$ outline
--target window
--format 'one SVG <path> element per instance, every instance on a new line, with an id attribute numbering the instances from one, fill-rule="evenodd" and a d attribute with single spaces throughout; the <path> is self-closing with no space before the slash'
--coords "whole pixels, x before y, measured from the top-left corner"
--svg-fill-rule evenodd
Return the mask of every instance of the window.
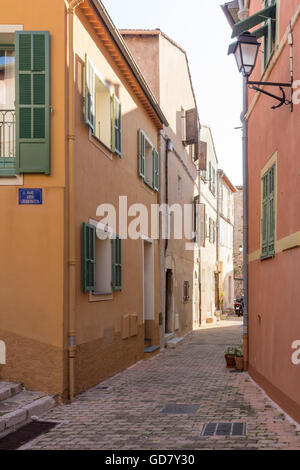
<path id="1" fill-rule="evenodd" d="M 90 128 L 94 136 L 105 145 L 109 148 L 121 158 L 122 156 L 122 109 L 121 104 L 117 97 L 111 94 L 109 87 L 96 71 L 96 70 L 90 59 L 86 55 L 86 85 L 85 108 L 85 122 Z"/>
<path id="2" fill-rule="evenodd" d="M 122 290 L 122 246 L 121 239 L 117 236 L 114 238 L 103 231 L 103 234 L 98 228 L 96 237 L 96 228 L 94 225 L 83 223 L 82 228 L 82 283 L 83 293 L 92 292 L 97 295 L 102 294 L 109 294 L 113 292 Z"/>
<path id="3" fill-rule="evenodd" d="M 263 196 L 262 205 L 262 251 L 261 255 L 263 259 L 264 258 L 274 256 L 275 252 L 275 165 L 269 169 L 262 179 L 262 192 Z"/>
<path id="4" fill-rule="evenodd" d="M 183 292 L 183 302 L 186 303 L 190 300 L 190 296 L 189 291 L 190 285 L 188 281 L 184 281 Z"/>
<path id="5" fill-rule="evenodd" d="M 139 176 L 143 179 L 146 184 L 156 191 L 159 191 L 159 155 L 157 151 L 153 146 L 150 141 L 142 130 L 138 130 L 138 170 Z"/>
<path id="6" fill-rule="evenodd" d="M 16 155 L 15 140 L 15 54 L 14 45 L 0 46 L 0 175 L 6 175 L 15 174 Z"/>
<path id="7" fill-rule="evenodd" d="M 38 32 L 17 31 L 13 34 L 0 34 L 0 74 L 0 175 L 14 175 L 20 173 L 50 173 L 50 36 L 48 32 Z"/>
<path id="8" fill-rule="evenodd" d="M 264 31 L 264 42 L 263 59 L 263 63 L 265 69 L 267 65 L 275 48 L 276 43 L 276 39 L 277 25 L 276 17 L 271 17 L 266 19 L 264 27 L 263 25 Z M 264 0 L 264 8 L 270 7 L 272 5 L 276 5 L 276 0 Z"/>

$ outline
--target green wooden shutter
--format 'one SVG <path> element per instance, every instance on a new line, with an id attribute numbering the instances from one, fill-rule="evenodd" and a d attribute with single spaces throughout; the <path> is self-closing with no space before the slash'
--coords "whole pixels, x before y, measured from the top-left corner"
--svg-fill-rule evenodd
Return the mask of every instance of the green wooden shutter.
<path id="1" fill-rule="evenodd" d="M 111 100 L 112 104 L 112 151 L 116 153 L 122 159 L 122 109 L 121 104 L 117 97 L 113 95 Z"/>
<path id="2" fill-rule="evenodd" d="M 233 28 L 232 37 L 233 38 L 237 37 L 242 33 L 249 30 L 258 25 L 262 23 L 269 18 L 275 19 L 276 15 L 276 3 L 274 2 L 273 4 L 256 13 L 241 21 L 236 23 Z"/>
<path id="3" fill-rule="evenodd" d="M 95 133 L 95 71 L 93 65 L 86 54 L 86 79 L 85 102 L 85 121 L 89 126 L 92 130 L 93 133 Z"/>
<path id="4" fill-rule="evenodd" d="M 155 191 L 159 191 L 159 155 L 156 149 L 153 149 L 153 187 Z"/>
<path id="5" fill-rule="evenodd" d="M 212 165 L 210 161 L 209 164 L 209 189 L 212 190 Z"/>
<path id="6" fill-rule="evenodd" d="M 84 222 L 82 225 L 82 288 L 84 293 L 90 291 L 94 291 L 95 287 L 95 237 L 96 231 L 95 227 Z"/>
<path id="7" fill-rule="evenodd" d="M 113 291 L 121 291 L 122 289 L 122 241 L 119 236 L 116 236 L 116 238 L 111 240 L 112 244 L 112 287 Z"/>
<path id="8" fill-rule="evenodd" d="M 142 130 L 138 130 L 138 166 L 139 176 L 143 178 L 144 180 L 145 176 L 145 161 L 146 147 L 146 143 L 145 136 Z"/>
<path id="9" fill-rule="evenodd" d="M 49 32 L 41 31 L 17 31 L 15 35 L 16 59 L 16 78 L 15 82 L 16 86 L 16 173 L 50 173 L 50 37 Z"/>
<path id="10" fill-rule="evenodd" d="M 262 258 L 267 257 L 274 255 L 275 251 L 275 165 L 264 175 L 262 182 L 263 186 L 262 218 Z"/>

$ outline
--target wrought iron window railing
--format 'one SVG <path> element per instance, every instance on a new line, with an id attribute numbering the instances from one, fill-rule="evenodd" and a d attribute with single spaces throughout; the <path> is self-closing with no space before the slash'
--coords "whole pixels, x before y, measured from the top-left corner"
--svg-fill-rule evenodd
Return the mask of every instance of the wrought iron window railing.
<path id="1" fill-rule="evenodd" d="M 0 110 L 0 175 L 6 175 L 14 174 L 15 170 L 16 162 L 16 114 L 15 110 Z"/>

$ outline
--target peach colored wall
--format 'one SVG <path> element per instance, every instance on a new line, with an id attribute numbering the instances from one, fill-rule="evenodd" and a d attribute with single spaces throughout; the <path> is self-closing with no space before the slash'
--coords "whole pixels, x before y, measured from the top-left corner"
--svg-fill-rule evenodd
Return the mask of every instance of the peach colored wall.
<path id="1" fill-rule="evenodd" d="M 35 188 L 43 188 L 43 206 L 18 206 L 18 188 L 14 186 L 3 186 L 0 179 L 0 218 L 1 222 L 0 239 L 0 337 L 4 336 L 7 344 L 7 366 L 2 367 L 1 376 L 10 379 L 24 381 L 25 385 L 46 391 L 54 391 L 62 393 L 64 387 L 62 368 L 63 357 L 64 291 L 64 224 L 65 202 L 65 142 L 66 130 L 65 107 L 65 61 L 66 47 L 64 3 L 60 0 L 51 0 L 51 6 L 47 0 L 29 0 L 25 2 L 13 0 L 8 3 L 1 0 L 1 24 L 21 24 L 25 30 L 50 30 L 51 40 L 51 101 L 54 111 L 51 115 L 51 175 L 24 175 L 24 187 Z M 39 360 L 35 363 L 37 351 L 39 351 Z"/>
<path id="2" fill-rule="evenodd" d="M 122 77 L 107 51 L 84 17 L 79 13 L 75 21 L 75 48 L 77 75 L 76 92 L 76 148 L 75 152 L 76 216 L 76 253 L 77 265 L 76 288 L 76 313 L 78 356 L 79 364 L 85 364 L 84 356 L 93 342 L 98 342 L 105 355 L 105 341 L 101 343 L 107 330 L 111 330 L 113 347 L 109 356 L 103 362 L 103 354 L 98 355 L 96 370 L 89 379 L 90 386 L 124 367 L 124 353 L 128 365 L 143 357 L 143 329 L 139 328 L 139 340 L 135 347 L 129 346 L 133 340 L 122 340 L 120 335 L 122 316 L 137 313 L 139 326 L 143 324 L 143 274 L 142 241 L 122 240 L 123 292 L 114 292 L 112 300 L 89 302 L 89 295 L 81 292 L 81 224 L 91 219 L 100 220 L 96 215 L 97 206 L 104 203 L 111 203 L 118 209 L 119 195 L 128 196 L 128 207 L 135 203 L 143 203 L 150 210 L 150 205 L 158 203 L 158 195 L 142 182 L 138 174 L 138 151 L 137 144 L 138 129 L 142 128 L 155 147 L 158 148 L 158 131 L 155 126 Z M 89 130 L 83 119 L 83 83 L 84 63 L 86 52 L 103 78 L 111 84 L 122 105 L 123 139 L 123 150 L 122 160 L 89 135 Z M 158 254 L 158 244 L 156 240 L 154 253 L 155 259 L 155 305 L 156 323 L 158 327 L 158 287 L 159 277 Z M 77 390 L 81 387 L 80 381 L 84 378 L 84 370 L 79 367 L 77 375 Z"/>
<path id="3" fill-rule="evenodd" d="M 299 247 L 276 254 L 275 258 L 262 261 L 258 259 L 249 263 L 249 327 L 250 369 L 252 374 L 276 400 L 282 406 L 295 418 L 300 422 L 300 401 L 299 397 L 300 377 L 300 369 L 291 362 L 292 351 L 291 346 L 292 342 L 300 339 L 300 321 L 298 303 L 300 254 Z M 268 97 L 260 96 L 249 119 L 249 255 L 260 251 L 261 213 L 261 171 L 273 154 L 277 151 L 277 228 L 275 237 L 277 241 L 300 230 L 300 215 L 299 179 L 300 169 L 299 156 L 300 136 L 299 132 L 300 108 L 297 104 L 291 114 L 290 107 L 286 106 L 274 111 L 269 108 L 275 103 Z M 285 45 L 284 50 L 267 80 L 274 82 L 289 81 L 289 46 Z M 280 19 L 280 33 L 281 37 L 289 21 L 294 14 L 299 2 L 290 0 L 290 2 L 281 2 Z M 300 41 L 300 24 L 299 19 L 294 29 L 295 55 L 295 78 L 300 77 L 300 64 L 295 50 Z M 252 8 L 260 6 L 260 2 L 252 2 Z"/>

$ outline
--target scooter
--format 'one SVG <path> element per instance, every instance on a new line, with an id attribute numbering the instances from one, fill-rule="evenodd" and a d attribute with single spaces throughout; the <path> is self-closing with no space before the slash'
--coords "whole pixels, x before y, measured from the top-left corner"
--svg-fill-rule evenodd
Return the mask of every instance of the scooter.
<path id="1" fill-rule="evenodd" d="M 235 313 L 239 316 L 237 317 L 243 316 L 244 310 L 244 301 L 243 297 L 237 297 L 234 303 L 234 307 Z"/>

